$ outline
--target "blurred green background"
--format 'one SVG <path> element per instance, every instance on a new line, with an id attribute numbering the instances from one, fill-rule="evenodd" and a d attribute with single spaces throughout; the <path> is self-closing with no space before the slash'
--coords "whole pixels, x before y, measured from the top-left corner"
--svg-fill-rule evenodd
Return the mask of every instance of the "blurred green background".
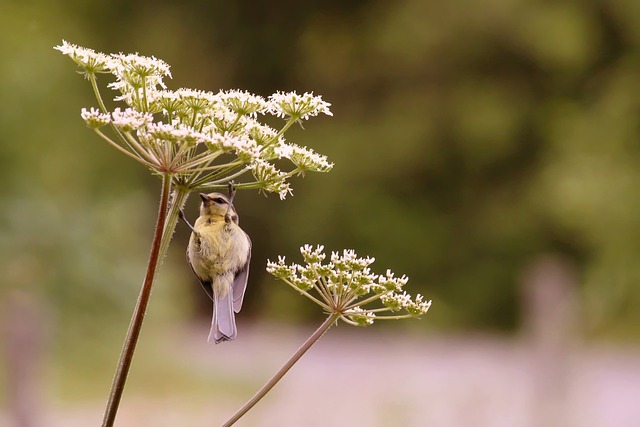
<path id="1" fill-rule="evenodd" d="M 378 259 L 373 268 L 382 273 L 387 268 L 410 277 L 408 290 L 434 300 L 426 319 L 374 326 L 428 331 L 514 333 L 521 326 L 523 270 L 541 255 L 562 256 L 577 272 L 582 331 L 590 338 L 638 343 L 640 319 L 640 25 L 640 3 L 636 0 L 578 1 L 505 0 L 470 0 L 240 1 L 3 1 L 0 5 L 0 181 L 0 300 L 27 298 L 37 302 L 56 369 L 78 369 L 88 357 L 108 379 L 144 273 L 156 210 L 160 181 L 98 139 L 80 120 L 79 109 L 96 105 L 89 87 L 70 60 L 52 49 L 63 40 L 105 52 L 138 52 L 164 59 L 173 67 L 170 88 L 188 87 L 209 90 L 241 88 L 266 96 L 278 90 L 314 91 L 332 104 L 333 118 L 319 117 L 290 132 L 288 139 L 328 155 L 336 167 L 328 174 L 312 174 L 293 182 L 295 196 L 283 201 L 252 192 L 240 193 L 236 202 L 242 225 L 254 241 L 250 289 L 241 319 L 253 322 L 316 320 L 322 313 L 263 272 L 266 261 L 282 254 L 296 260 L 299 245 L 321 243 L 329 250 L 349 248 Z M 180 225 L 153 294 L 145 334 L 158 336 L 170 324 L 208 321 L 210 306 L 183 258 L 188 234 Z M 191 197 L 186 213 L 194 218 L 198 203 Z"/>

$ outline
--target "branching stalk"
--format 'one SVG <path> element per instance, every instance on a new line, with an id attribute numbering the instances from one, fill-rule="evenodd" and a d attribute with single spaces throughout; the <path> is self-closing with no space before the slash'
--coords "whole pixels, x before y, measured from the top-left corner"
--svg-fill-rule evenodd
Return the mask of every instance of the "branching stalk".
<path id="1" fill-rule="evenodd" d="M 235 423 L 251 409 L 266 395 L 293 366 L 320 337 L 333 325 L 340 315 L 339 313 L 331 313 L 328 317 L 322 324 L 305 342 L 292 356 L 283 366 L 233 417 L 231 417 L 222 427 L 227 427 L 231 426 Z"/>

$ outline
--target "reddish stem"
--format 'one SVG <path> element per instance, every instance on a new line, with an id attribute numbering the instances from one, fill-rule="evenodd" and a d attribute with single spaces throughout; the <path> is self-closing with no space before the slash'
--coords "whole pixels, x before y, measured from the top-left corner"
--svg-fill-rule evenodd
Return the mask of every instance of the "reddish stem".
<path id="1" fill-rule="evenodd" d="M 162 237 L 164 229 L 168 206 L 170 185 L 170 176 L 166 174 L 163 177 L 162 189 L 157 220 L 146 273 L 130 323 L 118 363 L 104 417 L 102 427 L 112 427 L 114 423 L 136 346 L 144 319 L 152 288 L 159 259 Z"/>

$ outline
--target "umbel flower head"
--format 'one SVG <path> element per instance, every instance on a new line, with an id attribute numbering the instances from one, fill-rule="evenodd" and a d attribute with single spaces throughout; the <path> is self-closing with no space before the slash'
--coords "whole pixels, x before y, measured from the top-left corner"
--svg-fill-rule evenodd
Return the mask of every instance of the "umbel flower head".
<path id="1" fill-rule="evenodd" d="M 402 289 L 409 279 L 405 276 L 397 277 L 388 269 L 384 275 L 378 275 L 371 272 L 369 267 L 375 260 L 369 257 L 361 258 L 352 250 L 345 250 L 340 254 L 332 251 L 329 262 L 324 262 L 326 258 L 323 246 L 304 245 L 300 250 L 306 265 L 294 264 L 286 265 L 284 257 L 279 257 L 277 262 L 268 262 L 267 271 L 322 307 L 325 312 L 336 314 L 346 323 L 357 326 L 367 326 L 380 319 L 398 319 L 416 317 L 427 313 L 432 301 L 426 301 L 419 293 L 414 299 Z"/>
<path id="2" fill-rule="evenodd" d="M 299 95 L 294 92 L 284 93 L 278 92 L 266 98 L 245 91 L 231 90 L 215 93 L 191 89 L 168 90 L 163 78 L 171 77 L 169 65 L 160 59 L 133 54 L 106 54 L 65 42 L 55 48 L 72 59 L 91 82 L 100 108 L 82 109 L 81 116 L 88 126 L 115 148 L 146 166 L 154 173 L 171 175 L 174 183 L 192 190 L 223 188 L 233 179 L 237 188 L 255 188 L 268 192 L 276 192 L 283 198 L 292 192 L 287 178 L 296 175 L 304 175 L 307 171 L 328 172 L 333 166 L 326 157 L 307 148 L 285 141 L 284 134 L 292 125 L 320 114 L 331 115 L 330 104 L 311 93 Z M 122 105 L 112 111 L 107 110 L 97 85 L 97 74 L 111 74 L 115 80 L 107 85 L 118 93 L 114 99 Z M 259 116 L 268 114 L 284 119 L 285 123 L 279 130 L 258 121 Z M 105 132 L 110 124 L 111 135 Z M 280 169 L 286 164 L 291 165 L 285 170 Z"/>

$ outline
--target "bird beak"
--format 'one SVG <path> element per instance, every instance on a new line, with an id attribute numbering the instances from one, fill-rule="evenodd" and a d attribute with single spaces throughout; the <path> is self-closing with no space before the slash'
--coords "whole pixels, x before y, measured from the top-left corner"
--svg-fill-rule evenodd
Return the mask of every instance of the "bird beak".
<path id="1" fill-rule="evenodd" d="M 205 202 L 209 200 L 209 198 L 207 194 L 203 193 L 199 193 L 200 196 L 203 202 Z"/>

